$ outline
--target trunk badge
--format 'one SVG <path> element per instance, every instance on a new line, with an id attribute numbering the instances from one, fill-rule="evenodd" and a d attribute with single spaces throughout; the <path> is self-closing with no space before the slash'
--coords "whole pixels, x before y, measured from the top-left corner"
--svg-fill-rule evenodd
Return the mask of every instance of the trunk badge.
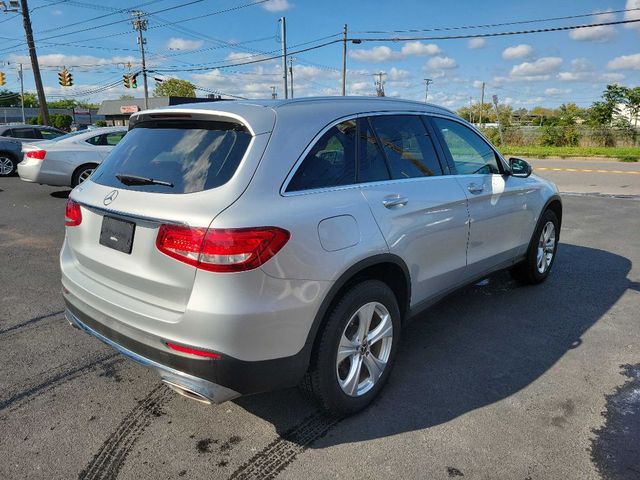
<path id="1" fill-rule="evenodd" d="M 110 204 L 116 199 L 118 195 L 118 191 L 117 190 L 113 190 L 107 194 L 103 200 L 103 203 L 105 206 Z"/>

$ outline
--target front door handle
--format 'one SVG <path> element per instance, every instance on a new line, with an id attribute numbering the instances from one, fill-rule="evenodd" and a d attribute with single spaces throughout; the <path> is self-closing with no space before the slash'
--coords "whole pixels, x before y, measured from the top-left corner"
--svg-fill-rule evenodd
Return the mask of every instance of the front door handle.
<path id="1" fill-rule="evenodd" d="M 473 183 L 472 183 L 468 185 L 468 191 L 473 194 L 478 194 L 484 191 L 484 186 Z"/>
<path id="2" fill-rule="evenodd" d="M 408 202 L 408 197 L 402 197 L 399 195 L 394 195 L 385 198 L 382 202 L 385 208 L 391 209 L 394 208 L 401 207 L 405 206 Z"/>

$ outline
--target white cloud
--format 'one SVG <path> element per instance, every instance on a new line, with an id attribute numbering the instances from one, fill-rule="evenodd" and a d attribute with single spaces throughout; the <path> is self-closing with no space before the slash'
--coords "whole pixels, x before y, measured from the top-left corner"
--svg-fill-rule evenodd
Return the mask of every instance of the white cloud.
<path id="1" fill-rule="evenodd" d="M 428 61 L 426 65 L 429 69 L 436 70 L 446 70 L 455 68 L 458 66 L 455 60 L 450 57 L 436 56 Z"/>
<path id="2" fill-rule="evenodd" d="M 263 4 L 263 8 L 271 12 L 280 12 L 285 11 L 291 9 L 293 5 L 287 0 L 271 0 Z"/>
<path id="3" fill-rule="evenodd" d="M 576 71 L 582 71 L 580 72 L 588 71 L 592 70 L 592 65 L 591 63 L 588 59 L 584 58 L 576 58 L 571 61 L 571 64 L 575 72 Z"/>
<path id="4" fill-rule="evenodd" d="M 60 16 L 64 13 L 62 11 L 58 9 L 55 9 L 51 11 L 51 14 L 55 16 Z"/>
<path id="5" fill-rule="evenodd" d="M 559 72 L 557 77 L 559 81 L 572 82 L 586 81 L 593 77 L 589 72 L 582 72 L 566 71 L 564 72 Z"/>
<path id="6" fill-rule="evenodd" d="M 485 39 L 483 38 L 473 38 L 468 41 L 468 47 L 471 49 L 480 49 L 485 47 L 487 43 Z"/>
<path id="7" fill-rule="evenodd" d="M 349 56 L 355 60 L 360 62 L 379 63 L 393 59 L 400 58 L 402 55 L 398 52 L 392 50 L 386 46 L 378 46 L 370 49 L 361 49 L 350 51 Z"/>
<path id="8" fill-rule="evenodd" d="M 569 35 L 571 39 L 579 41 L 585 41 L 606 42 L 612 39 L 616 36 L 616 31 L 614 27 L 610 25 L 606 25 L 602 26 L 598 26 L 576 29 L 569 32 Z M 615 14 L 607 11 L 603 12 L 594 12 L 594 23 L 610 22 L 615 20 Z"/>
<path id="9" fill-rule="evenodd" d="M 108 58 L 104 57 L 97 57 L 88 55 L 45 54 L 47 55 L 38 55 L 38 59 L 40 67 L 75 67 L 79 68 L 100 65 L 104 65 L 129 64 L 136 65 L 140 62 L 136 57 L 130 56 L 117 56 Z M 29 56 L 20 56 L 11 54 L 8 59 L 14 63 L 30 64 Z"/>
<path id="10" fill-rule="evenodd" d="M 268 56 L 266 55 L 255 54 L 246 52 L 231 52 L 225 57 L 228 61 L 241 63 L 251 61 L 268 58 Z"/>
<path id="11" fill-rule="evenodd" d="M 392 67 L 388 73 L 388 79 L 391 81 L 402 81 L 408 79 L 411 75 L 409 71 L 407 70 L 399 69 L 395 67 Z"/>
<path id="12" fill-rule="evenodd" d="M 544 90 L 545 95 L 555 96 L 558 95 L 562 95 L 567 94 L 572 92 L 572 89 L 567 89 L 559 88 L 551 87 L 553 88 L 548 88 Z"/>
<path id="13" fill-rule="evenodd" d="M 526 62 L 513 66 L 510 73 L 511 77 L 527 77 L 547 75 L 557 70 L 562 63 L 562 58 L 558 57 L 544 57 L 532 62 Z"/>
<path id="14" fill-rule="evenodd" d="M 415 55 L 416 56 L 432 56 L 441 53 L 440 49 L 437 45 L 433 44 L 425 44 L 419 41 L 411 41 L 404 44 L 401 50 L 402 55 L 407 56 Z"/>
<path id="15" fill-rule="evenodd" d="M 203 46 L 204 42 L 203 40 L 189 40 L 175 37 L 171 37 L 167 43 L 166 48 L 170 50 L 184 50 L 186 51 L 199 49 Z"/>
<path id="16" fill-rule="evenodd" d="M 624 14 L 624 20 L 640 20 L 640 0 L 627 0 L 625 8 L 627 10 L 631 10 L 633 11 L 626 11 Z M 639 29 L 640 34 L 640 21 L 635 23 L 630 23 L 625 25 L 626 28 Z M 632 10 L 634 9 L 639 9 L 637 10 Z"/>
<path id="17" fill-rule="evenodd" d="M 619 56 L 608 62 L 607 68 L 614 70 L 640 70 L 640 53 L 635 54 Z"/>
<path id="18" fill-rule="evenodd" d="M 605 73 L 600 76 L 601 80 L 607 82 L 619 82 L 625 79 L 625 75 L 621 73 Z"/>
<path id="19" fill-rule="evenodd" d="M 507 60 L 511 60 L 530 56 L 533 52 L 533 48 L 529 45 L 525 44 L 521 44 L 509 47 L 505 49 L 502 53 L 502 57 Z"/>
<path id="20" fill-rule="evenodd" d="M 483 82 L 479 80 L 475 80 L 472 85 L 473 85 L 473 88 L 481 88 L 484 82 Z"/>

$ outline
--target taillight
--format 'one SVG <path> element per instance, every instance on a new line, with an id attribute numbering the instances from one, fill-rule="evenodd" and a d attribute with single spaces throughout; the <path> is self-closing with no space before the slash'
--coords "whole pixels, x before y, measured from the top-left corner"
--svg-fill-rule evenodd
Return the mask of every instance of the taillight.
<path id="1" fill-rule="evenodd" d="M 65 216 L 65 226 L 77 226 L 81 224 L 82 220 L 82 215 L 80 205 L 76 202 L 70 199 L 69 198 L 66 205 Z"/>
<path id="2" fill-rule="evenodd" d="M 32 158 L 40 160 L 44 160 L 45 157 L 47 152 L 44 150 L 39 149 L 41 150 L 30 150 L 25 152 L 25 156 L 29 158 Z"/>
<path id="3" fill-rule="evenodd" d="M 166 342 L 167 346 L 172 349 L 180 352 L 198 356 L 214 359 L 220 359 L 222 355 L 212 352 L 184 346 L 176 344 L 170 342 Z"/>
<path id="4" fill-rule="evenodd" d="M 168 225 L 161 225 L 158 234 L 156 241 L 157 248 L 162 252 L 183 262 L 205 270 L 217 272 L 235 272 L 255 269 L 270 259 L 286 244 L 290 237 L 289 232 L 277 227 L 267 227 L 232 229 L 210 229 Z"/>

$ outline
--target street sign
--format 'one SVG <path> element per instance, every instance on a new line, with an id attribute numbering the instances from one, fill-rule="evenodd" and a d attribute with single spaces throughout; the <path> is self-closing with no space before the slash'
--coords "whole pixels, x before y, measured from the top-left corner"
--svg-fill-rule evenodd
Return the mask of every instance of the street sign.
<path id="1" fill-rule="evenodd" d="M 136 105 L 126 105 L 120 107 L 120 112 L 124 114 L 130 113 L 131 114 L 138 112 L 141 108 Z"/>

